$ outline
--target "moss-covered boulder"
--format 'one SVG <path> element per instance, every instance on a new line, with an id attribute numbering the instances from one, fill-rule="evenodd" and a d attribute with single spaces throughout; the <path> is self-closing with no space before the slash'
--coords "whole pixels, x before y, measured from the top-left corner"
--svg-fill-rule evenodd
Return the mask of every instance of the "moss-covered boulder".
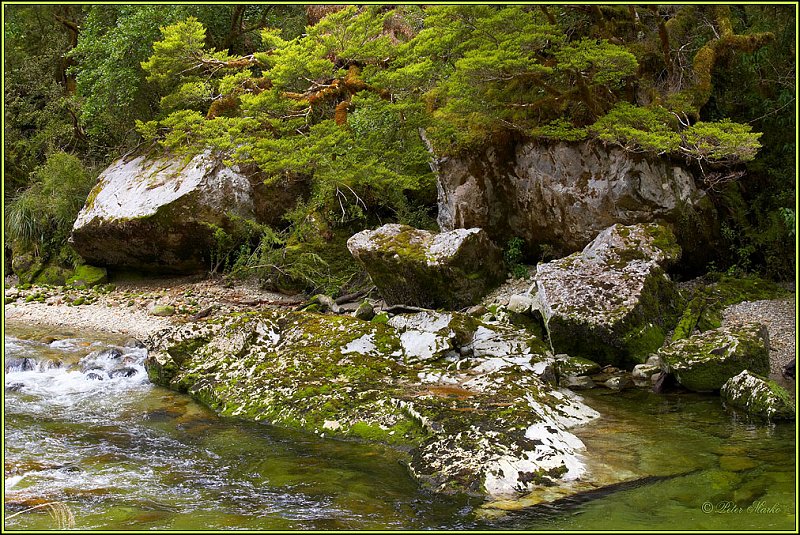
<path id="1" fill-rule="evenodd" d="M 165 156 L 153 158 L 143 156 L 119 159 L 102 173 L 74 224 L 70 241 L 77 252 L 91 264 L 163 272 L 192 272 L 209 268 L 209 255 L 215 244 L 215 233 L 232 231 L 234 226 L 232 215 L 268 223 L 277 222 L 296 202 L 305 186 L 289 181 L 265 186 L 263 178 L 255 171 L 225 164 L 223 156 L 206 152 L 195 156 L 184 158 Z"/>
<path id="2" fill-rule="evenodd" d="M 542 314 L 554 351 L 588 358 L 599 363 L 629 367 L 642 362 L 646 356 L 661 346 L 667 332 L 677 319 L 678 294 L 674 284 L 665 273 L 665 268 L 680 257 L 680 250 L 671 231 L 657 224 L 641 224 L 629 226 L 615 225 L 602 232 L 583 251 L 558 260 L 538 265 L 535 277 L 536 307 Z"/>
<path id="3" fill-rule="evenodd" d="M 36 276 L 33 281 L 35 284 L 55 286 L 63 286 L 72 272 L 68 269 L 54 263 L 46 263 L 41 271 Z"/>
<path id="4" fill-rule="evenodd" d="M 754 415 L 773 420 L 782 419 L 794 420 L 795 416 L 795 408 L 794 403 L 786 390 L 773 381 L 746 370 L 728 380 L 720 390 L 720 394 L 727 404 L 744 410 Z"/>
<path id="5" fill-rule="evenodd" d="M 673 342 L 657 352 L 663 371 L 673 374 L 681 385 L 693 391 L 718 391 L 731 378 L 746 370 L 762 375 L 768 375 L 770 366 L 768 352 L 769 345 L 767 328 L 761 324 L 746 324 L 744 325 L 730 325 L 707 331 Z"/>
<path id="6" fill-rule="evenodd" d="M 39 257 L 35 256 L 32 252 L 25 252 L 27 253 L 15 254 L 12 260 L 12 270 L 18 277 L 21 284 L 29 284 L 35 282 L 36 277 L 42 272 L 45 266 Z"/>
<path id="7" fill-rule="evenodd" d="M 696 330 L 701 332 L 720 327 L 722 323 L 724 309 L 728 306 L 745 301 L 752 301 L 787 298 L 791 296 L 790 292 L 775 282 L 766 280 L 753 275 L 740 277 L 724 274 L 708 274 L 705 278 L 705 284 L 696 286 L 685 295 L 687 303 L 672 336 L 673 341 L 688 337 L 693 334 Z"/>
<path id="8" fill-rule="evenodd" d="M 94 266 L 84 264 L 76 267 L 73 273 L 67 278 L 66 283 L 70 285 L 92 287 L 106 283 L 108 279 L 106 268 Z"/>
<path id="9" fill-rule="evenodd" d="M 398 224 L 387 224 L 375 230 L 367 230 L 357 233 L 348 240 L 347 245 L 352 255 L 363 264 L 387 304 L 403 304 L 434 308 L 458 309 L 475 303 L 484 295 L 504 280 L 505 274 L 502 252 L 481 229 L 460 229 L 438 234 Z"/>
<path id="10" fill-rule="evenodd" d="M 152 382 L 187 393 L 222 414 L 303 430 L 327 436 L 387 443 L 407 452 L 406 463 L 413 476 L 437 492 L 464 492 L 495 497 L 517 495 L 587 476 L 581 456 L 584 445 L 567 428 L 598 416 L 568 391 L 559 391 L 540 379 L 537 372 L 554 359 L 540 339 L 507 325 L 489 324 L 461 314 L 406 315 L 391 324 L 362 321 L 348 316 L 266 310 L 221 316 L 205 323 L 184 324 L 155 334 L 145 343 L 150 350 L 146 365 Z M 436 333 L 437 351 L 422 360 L 412 338 L 402 335 L 414 331 Z"/>

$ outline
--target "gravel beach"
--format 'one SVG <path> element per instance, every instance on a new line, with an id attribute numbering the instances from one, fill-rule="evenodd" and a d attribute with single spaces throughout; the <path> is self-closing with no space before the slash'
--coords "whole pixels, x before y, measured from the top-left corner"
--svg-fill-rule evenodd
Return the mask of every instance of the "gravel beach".
<path id="1" fill-rule="evenodd" d="M 210 308 L 213 314 L 254 309 L 263 306 L 291 306 L 297 302 L 296 298 L 261 290 L 257 285 L 249 283 L 227 286 L 214 279 L 195 281 L 190 278 L 176 278 L 118 283 L 113 290 L 106 293 L 89 290 L 57 289 L 39 290 L 34 287 L 23 292 L 12 287 L 6 290 L 5 321 L 62 327 L 93 329 L 102 332 L 124 334 L 142 340 L 153 332 L 182 322 L 191 321 L 193 315 Z M 176 310 L 175 315 L 167 317 L 151 315 L 152 307 L 168 305 Z M 45 294 L 44 303 L 34 300 L 26 302 L 24 298 L 28 295 L 36 295 L 37 290 Z M 90 295 L 93 302 L 74 305 L 68 302 Z"/>
<path id="2" fill-rule="evenodd" d="M 784 384 L 794 386 L 794 382 L 786 381 L 781 374 L 781 369 L 796 356 L 796 307 L 795 294 L 785 299 L 750 301 L 746 301 L 727 307 L 723 312 L 723 323 L 760 322 L 767 326 L 769 335 L 770 377 Z"/>

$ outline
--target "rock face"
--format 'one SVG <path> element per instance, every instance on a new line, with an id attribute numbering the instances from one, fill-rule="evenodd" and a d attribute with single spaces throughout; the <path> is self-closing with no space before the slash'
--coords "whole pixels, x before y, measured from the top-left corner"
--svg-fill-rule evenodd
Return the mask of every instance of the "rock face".
<path id="1" fill-rule="evenodd" d="M 191 272 L 209 268 L 208 254 L 212 246 L 215 227 L 230 230 L 231 220 L 228 214 L 254 219 L 263 223 L 274 223 L 294 204 L 305 186 L 301 184 L 280 184 L 267 187 L 256 173 L 224 165 L 221 158 L 206 152 L 187 160 L 175 157 L 119 159 L 102 173 L 73 226 L 70 241 L 78 253 L 89 262 L 101 265 L 164 272 Z"/>
<path id="2" fill-rule="evenodd" d="M 438 234 L 398 224 L 387 224 L 375 230 L 367 230 L 357 233 L 348 240 L 347 245 L 352 255 L 364 265 L 381 295 L 388 304 L 405 304 L 423 307 L 456 309 L 471 305 L 505 278 L 505 273 L 501 251 L 480 228 L 460 229 Z"/>
<path id="3" fill-rule="evenodd" d="M 745 370 L 761 375 L 769 374 L 768 337 L 767 328 L 761 324 L 746 324 L 725 326 L 694 335 L 674 342 L 658 351 L 663 370 L 674 375 L 682 386 L 695 391 L 718 391 L 731 378 Z"/>
<path id="4" fill-rule="evenodd" d="M 589 358 L 601 364 L 629 365 L 641 363 L 646 356 L 660 347 L 668 330 L 676 319 L 677 290 L 664 271 L 665 266 L 679 258 L 680 251 L 669 228 L 654 224 L 641 224 L 630 226 L 615 225 L 605 230 L 581 252 L 552 262 L 538 265 L 535 277 L 536 307 L 542 314 L 554 351 Z"/>
<path id="5" fill-rule="evenodd" d="M 706 194 L 696 188 L 692 175 L 678 164 L 662 159 L 651 159 L 590 143 L 542 145 L 535 142 L 509 146 L 506 152 L 493 148 L 462 158 L 434 159 L 432 166 L 438 175 L 439 223 L 442 230 L 476 227 L 484 228 L 498 243 L 510 236 L 521 236 L 529 245 L 548 244 L 560 256 L 582 249 L 602 230 L 616 223 L 625 224 L 662 222 L 670 226 L 687 254 L 684 261 L 703 267 L 711 255 L 707 245 L 716 238 L 718 226 L 715 209 Z"/>
<path id="6" fill-rule="evenodd" d="M 786 390 L 774 382 L 746 370 L 728 380 L 723 386 L 720 393 L 724 400 L 732 406 L 743 409 L 752 414 L 768 419 L 795 419 L 795 409 L 794 404 Z"/>
<path id="7" fill-rule="evenodd" d="M 595 418 L 597 414 L 568 391 L 562 391 L 541 379 L 553 358 L 542 341 L 523 330 L 497 324 L 487 324 L 467 315 L 428 313 L 393 316 L 390 324 L 361 321 L 351 317 L 266 310 L 225 316 L 203 323 L 188 324 L 157 333 L 146 342 L 150 351 L 146 365 L 151 381 L 189 394 L 220 413 L 331 436 L 387 443 L 408 451 L 407 467 L 417 479 L 437 492 L 463 492 L 494 497 L 513 496 L 584 477 L 583 443 L 567 429 Z M 422 341 L 415 338 L 422 332 L 430 335 Z"/>

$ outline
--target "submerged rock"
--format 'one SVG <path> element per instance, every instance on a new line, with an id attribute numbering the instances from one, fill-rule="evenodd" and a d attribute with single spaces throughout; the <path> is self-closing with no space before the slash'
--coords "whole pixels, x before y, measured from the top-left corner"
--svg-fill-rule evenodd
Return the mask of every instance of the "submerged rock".
<path id="1" fill-rule="evenodd" d="M 585 476 L 581 454 L 584 446 L 567 428 L 590 420 L 598 415 L 570 392 L 557 390 L 539 378 L 554 360 L 547 348 L 537 337 L 508 326 L 485 323 L 467 315 L 426 312 L 396 316 L 387 324 L 361 321 L 347 316 L 267 310 L 223 316 L 203 324 L 185 324 L 155 334 L 146 342 L 150 350 L 146 365 L 151 381 L 188 394 L 223 414 L 339 437 L 386 443 L 408 450 L 407 467 L 417 479 L 438 492 L 464 492 L 495 497 L 510 496 Z M 427 332 L 423 343 L 415 338 Z"/>
<path id="2" fill-rule="evenodd" d="M 773 381 L 746 370 L 726 381 L 719 393 L 725 401 L 732 406 L 743 409 L 752 414 L 768 419 L 795 419 L 795 410 L 794 403 L 786 390 Z"/>
<path id="3" fill-rule="evenodd" d="M 602 364 L 630 365 L 640 363 L 646 356 L 660 347 L 676 315 L 677 291 L 674 284 L 664 272 L 665 267 L 679 258 L 681 252 L 668 228 L 655 224 L 629 226 L 615 225 L 605 230 L 581 252 L 551 262 L 538 265 L 535 280 L 537 307 L 542 314 L 554 350 L 593 359 Z"/>
<path id="4" fill-rule="evenodd" d="M 267 187 L 257 173 L 234 166 L 226 166 L 220 157 L 206 152 L 189 159 L 167 156 L 150 159 L 144 156 L 116 161 L 102 173 L 73 226 L 70 242 L 76 251 L 87 261 L 99 265 L 168 272 L 189 272 L 208 269 L 208 255 L 214 243 L 214 234 L 217 229 L 231 230 L 233 224 L 229 214 L 268 223 L 275 222 L 296 203 L 305 185 L 292 182 L 280 183 Z"/>
<path id="5" fill-rule="evenodd" d="M 459 309 L 473 304 L 505 278 L 502 252 L 480 228 L 463 229 L 437 234 L 398 224 L 387 224 L 375 230 L 364 230 L 351 237 L 346 244 L 353 256 L 363 264 L 382 297 L 388 305 L 401 304 L 432 308 Z"/>
<path id="6" fill-rule="evenodd" d="M 717 391 L 731 378 L 745 370 L 762 375 L 769 374 L 768 337 L 767 329 L 763 324 L 726 325 L 717 329 L 706 331 L 674 342 L 658 351 L 664 371 L 675 376 L 678 382 L 688 389 L 696 391 Z"/>
<path id="7" fill-rule="evenodd" d="M 648 158 L 616 148 L 587 143 L 566 143 L 544 144 L 533 142 L 492 147 L 460 157 L 433 158 L 438 184 L 438 223 L 443 230 L 476 227 L 484 228 L 491 237 L 499 242 L 510 236 L 520 236 L 531 246 L 546 244 L 559 256 L 580 250 L 604 229 L 615 224 L 625 225 L 658 221 L 665 222 L 677 236 L 680 244 L 687 252 L 687 261 L 702 269 L 713 257 L 712 245 L 717 239 L 719 225 L 715 208 L 707 195 L 696 188 L 693 176 L 683 165 L 661 158 Z"/>

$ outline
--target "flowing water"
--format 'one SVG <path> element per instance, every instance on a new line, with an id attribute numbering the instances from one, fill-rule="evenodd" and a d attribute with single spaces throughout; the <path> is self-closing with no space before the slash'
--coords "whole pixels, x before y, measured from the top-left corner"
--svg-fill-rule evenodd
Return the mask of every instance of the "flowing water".
<path id="1" fill-rule="evenodd" d="M 100 335 L 7 325 L 5 336 L 5 529 L 54 529 L 74 519 L 76 529 L 272 530 L 477 529 L 792 529 L 795 524 L 795 424 L 765 425 L 727 412 L 716 397 L 695 395 L 657 396 L 640 390 L 617 394 L 598 390 L 586 395 L 588 403 L 605 415 L 577 432 L 589 449 L 603 459 L 591 469 L 627 474 L 632 483 L 513 511 L 486 510 L 477 498 L 436 496 L 419 489 L 401 464 L 402 455 L 390 449 L 291 432 L 264 425 L 220 418 L 183 395 L 149 384 L 142 365 L 145 350 L 123 346 L 123 340 Z"/>

